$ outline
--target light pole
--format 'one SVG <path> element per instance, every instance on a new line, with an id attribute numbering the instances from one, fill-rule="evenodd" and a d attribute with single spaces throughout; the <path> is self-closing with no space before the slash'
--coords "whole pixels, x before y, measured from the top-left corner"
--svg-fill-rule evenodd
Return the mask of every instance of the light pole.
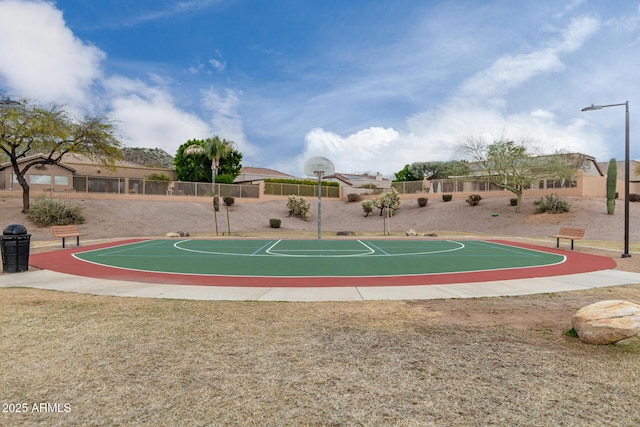
<path id="1" fill-rule="evenodd" d="M 629 134 L 629 102 L 627 101 L 623 103 L 604 105 L 593 105 L 583 108 L 582 111 L 590 111 L 597 110 L 608 107 L 625 106 L 625 203 L 624 226 L 624 251 L 622 255 L 622 258 L 632 257 L 629 251 L 629 196 L 630 170 L 629 149 L 630 151 Z"/>

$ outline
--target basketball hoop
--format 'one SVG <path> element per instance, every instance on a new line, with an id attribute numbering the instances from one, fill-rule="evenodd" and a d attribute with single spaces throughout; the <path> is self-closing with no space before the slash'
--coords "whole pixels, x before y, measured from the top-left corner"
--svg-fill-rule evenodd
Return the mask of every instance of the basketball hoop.
<path id="1" fill-rule="evenodd" d="M 334 165 L 330 160 L 324 157 L 318 156 L 310 159 L 305 163 L 304 170 L 305 175 L 310 176 L 316 176 L 318 180 L 318 215 L 317 213 L 318 221 L 318 240 L 321 240 L 321 178 L 326 175 L 331 175 L 335 173 Z"/>

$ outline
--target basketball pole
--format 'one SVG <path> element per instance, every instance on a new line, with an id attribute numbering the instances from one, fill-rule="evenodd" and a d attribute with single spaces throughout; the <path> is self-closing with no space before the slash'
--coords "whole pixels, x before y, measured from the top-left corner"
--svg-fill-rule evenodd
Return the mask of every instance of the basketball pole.
<path id="1" fill-rule="evenodd" d="M 324 173 L 324 171 L 314 171 L 314 173 L 318 178 L 318 212 L 317 216 L 318 220 L 318 235 L 317 239 L 321 241 L 321 179 Z"/>

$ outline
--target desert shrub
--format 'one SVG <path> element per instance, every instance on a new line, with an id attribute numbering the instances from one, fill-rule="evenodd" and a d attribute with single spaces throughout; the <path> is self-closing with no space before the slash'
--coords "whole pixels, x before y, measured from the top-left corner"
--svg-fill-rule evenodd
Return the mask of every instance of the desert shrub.
<path id="1" fill-rule="evenodd" d="M 452 196 L 454 195 L 450 194 L 443 194 L 442 197 L 443 201 L 447 202 L 452 200 Z"/>
<path id="2" fill-rule="evenodd" d="M 376 190 L 378 188 L 375 184 L 369 183 L 361 186 L 361 188 L 365 189 Z"/>
<path id="3" fill-rule="evenodd" d="M 213 205 L 214 209 L 216 212 L 219 211 L 220 204 L 219 203 L 219 196 L 215 195 L 213 198 Z"/>
<path id="4" fill-rule="evenodd" d="M 233 174 L 217 174 L 215 178 L 215 183 L 218 184 L 233 184 L 235 177 Z"/>
<path id="5" fill-rule="evenodd" d="M 54 225 L 63 225 L 80 224 L 86 221 L 82 215 L 83 207 L 76 204 L 58 200 L 49 197 L 41 196 L 30 206 L 28 217 L 31 221 L 40 227 Z"/>
<path id="6" fill-rule="evenodd" d="M 517 206 L 517 198 L 510 198 L 510 206 Z"/>
<path id="7" fill-rule="evenodd" d="M 233 197 L 225 197 L 224 196 L 223 201 L 226 206 L 232 206 L 234 204 L 235 200 L 235 198 Z"/>
<path id="8" fill-rule="evenodd" d="M 640 202 L 640 195 L 631 193 L 630 192 L 629 197 L 630 202 Z"/>
<path id="9" fill-rule="evenodd" d="M 391 187 L 390 189 L 380 194 L 380 198 L 373 201 L 374 206 L 380 209 L 380 216 L 382 216 L 384 210 L 386 207 L 389 211 L 389 216 L 392 216 L 399 207 L 400 203 L 400 199 L 399 194 L 395 188 Z"/>
<path id="10" fill-rule="evenodd" d="M 374 201 L 372 200 L 365 200 L 360 203 L 365 214 L 365 217 L 369 215 L 373 210 L 374 206 Z"/>
<path id="11" fill-rule="evenodd" d="M 161 173 L 153 173 L 146 177 L 147 180 L 162 181 L 166 182 L 171 181 L 171 178 L 165 174 Z"/>
<path id="12" fill-rule="evenodd" d="M 565 201 L 561 200 L 556 193 L 552 193 L 547 195 L 540 199 L 533 202 L 535 207 L 535 213 L 561 213 L 568 212 L 570 208 L 569 204 Z"/>
<path id="13" fill-rule="evenodd" d="M 305 198 L 299 197 L 294 196 L 296 195 L 290 195 L 288 198 L 287 207 L 289 210 L 289 216 L 293 215 L 300 216 L 305 220 L 308 220 L 310 216 L 310 203 L 306 202 Z"/>
<path id="14" fill-rule="evenodd" d="M 482 199 L 480 195 L 476 194 L 473 194 L 468 197 L 470 198 L 466 199 L 466 201 L 470 206 L 474 206 L 478 205 L 481 199 Z"/>
<path id="15" fill-rule="evenodd" d="M 347 195 L 347 198 L 348 202 L 356 202 L 360 200 L 360 195 L 355 193 L 351 193 Z"/>
<path id="16" fill-rule="evenodd" d="M 428 198 L 424 197 L 421 197 L 417 199 L 417 202 L 419 207 L 423 207 L 427 206 Z"/>
<path id="17" fill-rule="evenodd" d="M 271 228 L 280 228 L 281 224 L 281 220 L 279 219 L 269 219 L 269 224 Z"/>

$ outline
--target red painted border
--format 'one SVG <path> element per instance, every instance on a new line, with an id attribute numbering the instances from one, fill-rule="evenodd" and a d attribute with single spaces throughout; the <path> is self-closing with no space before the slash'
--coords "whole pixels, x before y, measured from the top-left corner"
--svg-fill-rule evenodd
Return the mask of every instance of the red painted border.
<path id="1" fill-rule="evenodd" d="M 86 247 L 74 248 L 30 255 L 30 266 L 75 275 L 96 278 L 140 282 L 185 285 L 257 287 L 303 287 L 394 286 L 427 285 L 493 281 L 555 276 L 596 271 L 614 268 L 617 264 L 610 258 L 577 252 L 499 240 L 488 240 L 492 242 L 566 256 L 566 261 L 560 264 L 540 267 L 442 274 L 433 274 L 385 277 L 298 277 L 294 278 L 282 277 L 239 277 L 179 274 L 134 271 L 89 263 L 72 257 L 73 253 L 148 240 L 146 239 L 134 239 Z"/>

